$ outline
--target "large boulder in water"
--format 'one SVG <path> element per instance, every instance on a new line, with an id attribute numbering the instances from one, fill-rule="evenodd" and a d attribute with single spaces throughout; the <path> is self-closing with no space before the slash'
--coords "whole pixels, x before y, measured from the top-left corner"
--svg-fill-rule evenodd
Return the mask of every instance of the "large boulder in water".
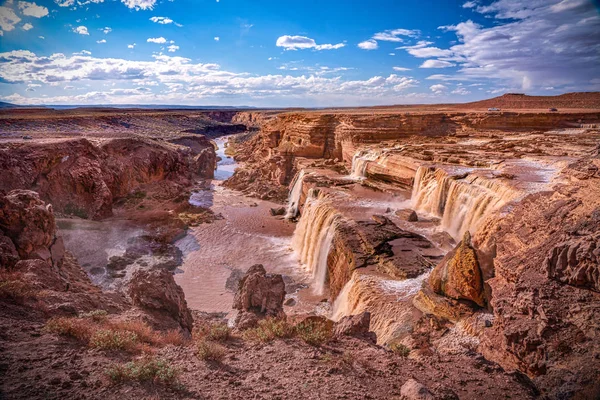
<path id="1" fill-rule="evenodd" d="M 169 322 L 176 321 L 184 330 L 191 331 L 193 323 L 193 319 L 185 298 L 184 293 L 181 287 L 177 285 L 171 272 L 163 269 L 149 270 L 139 269 L 132 274 L 129 286 L 129 294 L 134 304 L 150 314 L 154 319 L 155 325 L 160 327 L 170 328 Z"/>
<path id="2" fill-rule="evenodd" d="M 468 230 L 464 235 L 463 240 L 450 252 L 445 257 L 434 269 L 431 274 L 429 279 L 429 283 L 435 292 L 453 299 L 460 300 L 468 300 L 473 302 L 480 306 L 484 306 L 484 288 L 482 274 L 478 261 L 476 251 L 471 244 L 471 238 Z"/>
<path id="3" fill-rule="evenodd" d="M 234 298 L 233 308 L 239 311 L 235 321 L 236 327 L 240 329 L 245 329 L 253 326 L 260 318 L 271 317 L 280 318 L 285 317 L 283 310 L 283 304 L 286 294 L 284 281 L 282 276 L 278 274 L 267 274 L 262 264 L 257 264 L 250 267 L 243 278 L 239 282 L 237 291 Z"/>

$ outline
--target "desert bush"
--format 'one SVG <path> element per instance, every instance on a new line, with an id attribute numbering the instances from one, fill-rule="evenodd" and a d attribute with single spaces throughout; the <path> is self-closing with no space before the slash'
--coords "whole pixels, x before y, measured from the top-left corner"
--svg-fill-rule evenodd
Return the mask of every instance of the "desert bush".
<path id="1" fill-rule="evenodd" d="M 151 327 L 142 321 L 110 321 L 106 326 L 112 330 L 118 331 L 129 332 L 135 334 L 140 342 L 146 343 L 154 345 L 158 345 L 162 342 L 160 334 L 152 329 Z"/>
<path id="2" fill-rule="evenodd" d="M 196 341 L 196 353 L 199 358 L 205 361 L 213 361 L 218 362 L 222 361 L 226 354 L 226 348 L 219 344 L 215 342 L 203 338 Z"/>
<path id="3" fill-rule="evenodd" d="M 80 318 L 84 318 L 91 319 L 96 322 L 102 322 L 106 321 L 108 317 L 108 313 L 104 310 L 95 310 L 85 313 L 79 315 Z"/>
<path id="4" fill-rule="evenodd" d="M 296 335 L 308 344 L 315 346 L 319 346 L 327 342 L 332 338 L 333 334 L 331 326 L 322 321 L 310 319 L 312 320 L 306 320 L 299 323 L 295 326 Z"/>
<path id="5" fill-rule="evenodd" d="M 128 351 L 137 350 L 136 346 L 139 341 L 138 337 L 134 332 L 109 329 L 99 329 L 94 332 L 91 337 L 89 343 L 91 347 L 107 350 L 124 350 Z"/>
<path id="6" fill-rule="evenodd" d="M 258 326 L 244 331 L 243 334 L 244 339 L 253 341 L 264 342 L 269 342 L 274 340 L 277 338 L 288 338 L 294 336 L 294 328 L 283 319 L 269 318 L 258 321 Z"/>
<path id="7" fill-rule="evenodd" d="M 182 346 L 186 344 L 188 341 L 179 331 L 175 330 L 170 330 L 161 335 L 161 344 L 166 345 Z"/>
<path id="8" fill-rule="evenodd" d="M 0 271 L 0 298 L 7 299 L 20 303 L 22 303 L 27 299 L 36 299 L 37 297 L 34 290 L 24 278 L 23 274 L 16 272 Z"/>
<path id="9" fill-rule="evenodd" d="M 410 354 L 411 350 L 410 348 L 401 343 L 391 343 L 389 346 L 390 350 L 396 354 L 397 354 L 403 357 L 408 357 L 409 353 Z"/>
<path id="10" fill-rule="evenodd" d="M 125 364 L 114 364 L 104 372 L 113 383 L 121 383 L 129 381 L 137 381 L 142 382 L 147 381 L 151 381 L 155 383 L 171 386 L 176 384 L 178 379 L 179 371 L 164 360 L 151 357 L 146 357 L 139 360 L 129 362 Z"/>
<path id="11" fill-rule="evenodd" d="M 87 319 L 64 317 L 56 317 L 50 319 L 46 324 L 44 330 L 51 333 L 72 337 L 84 342 L 89 342 L 95 330 L 94 323 Z"/>
<path id="12" fill-rule="evenodd" d="M 200 339 L 204 338 L 211 341 L 223 342 L 228 340 L 231 335 L 231 330 L 226 323 L 221 322 L 213 323 L 206 322 L 197 325 L 196 329 L 194 331 L 194 337 Z"/>

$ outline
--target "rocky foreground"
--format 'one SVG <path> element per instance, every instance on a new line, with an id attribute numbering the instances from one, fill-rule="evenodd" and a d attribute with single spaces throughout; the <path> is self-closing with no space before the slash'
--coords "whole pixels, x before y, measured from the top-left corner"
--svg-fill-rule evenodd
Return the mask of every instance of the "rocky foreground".
<path id="1" fill-rule="evenodd" d="M 291 112 L 150 112 L 80 111 L 62 113 L 19 110 L 19 114 L 2 116 L 0 208 L 0 398 L 304 398 L 444 399 L 509 398 L 593 399 L 600 397 L 600 358 L 598 314 L 600 310 L 600 115 L 596 96 L 564 97 L 579 109 L 551 114 L 542 110 L 492 113 L 451 109 L 395 110 L 375 109 Z M 234 317 L 229 326 L 223 315 L 191 311 L 171 272 L 181 263 L 181 253 L 172 243 L 190 227 L 220 218 L 208 209 L 188 204 L 190 192 L 209 183 L 217 161 L 210 137 L 243 130 L 230 149 L 243 164 L 225 184 L 250 196 L 284 201 L 297 185 L 292 217 L 307 232 L 305 245 L 319 243 L 320 230 L 334 226 L 325 260 L 324 290 L 339 315 L 328 317 L 290 312 L 290 289 L 281 275 L 270 274 L 268 266 L 251 266 L 235 284 Z M 56 222 L 98 220 L 116 224 L 125 219 L 143 232 L 129 242 L 122 256 L 111 257 L 99 273 L 117 286 L 94 285 L 99 272 L 82 265 L 66 247 Z M 411 205 L 364 216 L 353 202 L 364 194 L 395 197 L 413 191 Z M 525 100 L 509 97 L 505 104 L 521 104 Z M 536 99 L 536 107 L 548 107 L 547 99 Z"/>

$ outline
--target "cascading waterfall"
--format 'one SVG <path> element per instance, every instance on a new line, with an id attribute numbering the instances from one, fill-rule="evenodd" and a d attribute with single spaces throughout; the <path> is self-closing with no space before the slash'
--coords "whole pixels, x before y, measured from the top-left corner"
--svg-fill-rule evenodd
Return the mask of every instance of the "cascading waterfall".
<path id="1" fill-rule="evenodd" d="M 351 176 L 355 178 L 366 178 L 366 170 L 368 162 L 375 161 L 381 154 L 381 150 L 360 150 L 353 155 L 352 163 Z"/>
<path id="2" fill-rule="evenodd" d="M 337 224 L 341 216 L 331 205 L 331 200 L 323 193 L 317 189 L 310 189 L 304 207 L 302 215 L 294 232 L 292 240 L 292 247 L 297 253 L 301 262 L 312 276 L 316 294 L 324 294 L 328 275 L 328 269 L 327 260 L 335 234 Z"/>
<path id="3" fill-rule="evenodd" d="M 518 194 L 509 187 L 477 176 L 470 175 L 463 179 L 457 180 L 450 176 L 443 170 L 430 167 L 419 167 L 415 175 L 411 199 L 412 205 L 418 211 L 431 214 L 441 218 L 441 227 L 456 239 L 460 239 L 466 230 L 475 231 L 479 222 L 490 213 L 498 209 L 508 202 L 516 198 Z"/>
<path id="4" fill-rule="evenodd" d="M 296 177 L 288 198 L 288 203 L 285 218 L 290 219 L 294 218 L 298 215 L 300 198 L 302 193 L 302 188 L 305 175 L 305 170 L 301 170 Z"/>

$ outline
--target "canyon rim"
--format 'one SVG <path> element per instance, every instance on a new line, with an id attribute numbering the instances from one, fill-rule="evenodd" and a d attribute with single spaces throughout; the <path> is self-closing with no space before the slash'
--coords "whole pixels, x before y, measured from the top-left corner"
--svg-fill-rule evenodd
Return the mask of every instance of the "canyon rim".
<path id="1" fill-rule="evenodd" d="M 368 10 L 335 1 L 284 7 L 273 2 L 258 10 L 239 0 L 184 4 L 184 0 L 56 1 L 32 2 L 5 0 L 0 9 L 0 399 L 419 399 L 600 399 L 600 183 L 600 18 L 596 3 L 587 0 L 434 2 L 429 12 L 418 2 L 376 2 Z"/>

